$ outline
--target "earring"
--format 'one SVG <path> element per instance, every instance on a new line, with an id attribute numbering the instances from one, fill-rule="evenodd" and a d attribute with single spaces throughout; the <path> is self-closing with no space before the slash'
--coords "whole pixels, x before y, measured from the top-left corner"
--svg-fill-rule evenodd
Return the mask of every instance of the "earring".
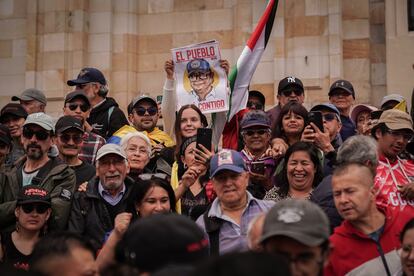
<path id="1" fill-rule="evenodd" d="M 187 169 L 187 166 L 184 162 L 183 167 L 185 169 Z"/>

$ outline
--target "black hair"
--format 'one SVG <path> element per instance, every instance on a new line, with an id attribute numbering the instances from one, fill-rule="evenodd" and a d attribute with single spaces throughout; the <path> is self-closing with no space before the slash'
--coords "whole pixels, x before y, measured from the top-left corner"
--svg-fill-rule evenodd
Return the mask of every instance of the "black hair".
<path id="1" fill-rule="evenodd" d="M 374 127 L 371 132 L 372 135 L 375 140 L 378 140 L 378 138 L 376 134 L 376 130 L 379 129 L 382 135 L 386 134 L 389 130 L 389 128 L 384 124 L 386 123 L 379 123 L 378 125 L 374 126 Z"/>
<path id="2" fill-rule="evenodd" d="M 70 232 L 55 232 L 47 235 L 38 241 L 35 245 L 32 253 L 32 257 L 30 263 L 30 267 L 36 270 L 41 270 L 41 265 L 42 267 L 44 261 L 50 261 L 54 257 L 64 257 L 70 255 L 72 247 L 80 247 L 87 250 L 95 257 L 96 253 L 92 243 L 81 235 L 76 233 Z"/>
<path id="3" fill-rule="evenodd" d="M 291 101 L 284 105 L 281 109 L 281 111 L 278 118 L 277 118 L 274 129 L 272 131 L 272 138 L 281 138 L 286 142 L 287 142 L 287 138 L 284 132 L 283 127 L 283 116 L 289 113 L 290 112 L 292 112 L 300 116 L 304 119 L 304 128 L 308 123 L 308 112 L 305 107 L 301 104 L 295 101 Z"/>
<path id="4" fill-rule="evenodd" d="M 276 181 L 279 185 L 279 195 L 283 198 L 287 196 L 289 189 L 289 184 L 287 176 L 287 165 L 289 161 L 290 156 L 294 153 L 299 151 L 303 151 L 309 154 L 311 160 L 316 170 L 313 181 L 312 186 L 314 188 L 322 181 L 323 177 L 323 168 L 321 162 L 319 158 L 318 149 L 311 143 L 301 141 L 294 144 L 288 148 L 285 155 L 283 160 L 282 169 L 275 177 Z"/>
<path id="5" fill-rule="evenodd" d="M 127 212 L 133 213 L 133 218 L 135 219 L 139 218 L 139 214 L 137 214 L 135 205 L 142 203 L 145 196 L 150 189 L 154 187 L 159 187 L 163 189 L 167 192 L 169 199 L 171 212 L 176 212 L 176 202 L 175 195 L 174 191 L 169 182 L 163 179 L 154 176 L 148 180 L 138 180 L 132 187 L 130 199 L 127 204 Z"/>
<path id="6" fill-rule="evenodd" d="M 404 226 L 399 236 L 399 237 L 401 244 L 403 240 L 405 235 L 408 230 L 414 229 L 414 218 L 410 220 L 404 225 Z"/>

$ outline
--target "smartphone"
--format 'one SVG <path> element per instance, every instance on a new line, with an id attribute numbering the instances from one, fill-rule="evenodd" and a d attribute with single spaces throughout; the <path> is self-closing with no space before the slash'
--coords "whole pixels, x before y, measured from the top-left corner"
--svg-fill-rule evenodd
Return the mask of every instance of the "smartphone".
<path id="1" fill-rule="evenodd" d="M 378 120 L 380 117 L 383 111 L 384 110 L 375 110 L 377 111 L 373 111 L 369 114 L 371 115 L 371 120 Z"/>
<path id="2" fill-rule="evenodd" d="M 210 128 L 198 128 L 197 130 L 196 143 L 196 147 L 201 150 L 201 149 L 199 146 L 200 144 L 210 151 L 212 146 L 212 129 Z"/>
<path id="3" fill-rule="evenodd" d="M 318 111 L 317 111 L 311 111 L 308 113 L 308 117 L 309 123 L 314 123 L 323 133 L 324 131 L 323 123 L 322 112 Z"/>
<path id="4" fill-rule="evenodd" d="M 250 166 L 250 170 L 251 172 L 256 174 L 265 175 L 265 165 L 263 161 L 253 161 Z"/>

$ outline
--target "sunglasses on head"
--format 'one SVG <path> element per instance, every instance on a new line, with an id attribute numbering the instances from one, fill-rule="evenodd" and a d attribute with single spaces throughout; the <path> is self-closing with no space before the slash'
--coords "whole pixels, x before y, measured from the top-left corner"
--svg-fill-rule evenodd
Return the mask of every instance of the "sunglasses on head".
<path id="1" fill-rule="evenodd" d="M 248 130 L 242 131 L 244 132 L 242 133 L 248 136 L 253 136 L 254 134 L 263 135 L 266 133 L 269 133 L 269 130 L 267 129 L 259 129 L 255 130 L 252 129 Z"/>
<path id="2" fill-rule="evenodd" d="M 58 135 L 60 139 L 61 139 L 63 143 L 69 143 L 70 139 L 71 140 L 76 144 L 78 144 L 82 143 L 82 134 L 73 134 L 73 135 L 65 133 L 61 133 L 63 134 Z"/>
<path id="3" fill-rule="evenodd" d="M 23 213 L 29 214 L 33 212 L 33 210 L 36 210 L 36 213 L 40 214 L 44 214 L 50 207 L 48 205 L 42 204 L 23 204 L 22 206 L 21 204 L 21 209 L 25 212 Z"/>
<path id="4" fill-rule="evenodd" d="M 67 105 L 70 110 L 73 111 L 74 111 L 79 107 L 82 112 L 85 112 L 89 110 L 89 106 L 86 104 L 69 103 L 68 105 Z"/>
<path id="5" fill-rule="evenodd" d="M 323 119 L 327 121 L 334 121 L 332 120 L 337 119 L 337 115 L 336 115 L 332 113 L 328 113 L 323 115 Z"/>
<path id="6" fill-rule="evenodd" d="M 158 108 L 153 106 L 146 108 L 139 106 L 140 107 L 136 107 L 135 110 L 136 114 L 140 116 L 144 116 L 148 111 L 148 113 L 150 116 L 154 116 L 158 112 Z"/>
<path id="7" fill-rule="evenodd" d="M 38 140 L 42 141 L 47 139 L 50 135 L 50 133 L 44 130 L 39 130 L 35 131 L 29 128 L 23 128 L 23 136 L 28 139 L 30 139 L 35 135 L 37 139 Z"/>
<path id="8" fill-rule="evenodd" d="M 281 94 L 286 97 L 292 96 L 291 95 L 293 92 L 295 96 L 300 96 L 304 93 L 300 90 L 284 90 L 286 91 L 282 91 Z"/>
<path id="9" fill-rule="evenodd" d="M 255 107 L 254 108 L 259 110 L 263 109 L 263 105 L 261 103 L 249 102 L 248 100 L 247 104 L 247 108 L 251 108 Z"/>

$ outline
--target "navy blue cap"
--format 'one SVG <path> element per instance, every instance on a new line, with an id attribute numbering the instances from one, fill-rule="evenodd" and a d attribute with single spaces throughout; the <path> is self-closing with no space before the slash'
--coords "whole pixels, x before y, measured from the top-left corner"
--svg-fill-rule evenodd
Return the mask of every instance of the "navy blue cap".
<path id="1" fill-rule="evenodd" d="M 189 76 L 191 73 L 198 72 L 206 72 L 210 71 L 210 64 L 204 59 L 195 59 L 187 63 L 187 69 Z"/>
<path id="2" fill-rule="evenodd" d="M 354 89 L 352 85 L 349 81 L 345 80 L 336 80 L 331 86 L 329 91 L 328 96 L 332 96 L 333 92 L 339 89 L 343 90 L 351 94 L 355 100 L 355 94 Z"/>
<path id="3" fill-rule="evenodd" d="M 223 149 L 213 156 L 210 162 L 210 178 L 214 177 L 218 173 L 223 170 L 229 170 L 237 173 L 241 173 L 247 170 L 245 163 L 240 153 L 236 151 L 228 149 Z"/>
<path id="4" fill-rule="evenodd" d="M 304 92 L 304 87 L 302 82 L 300 79 L 293 76 L 290 76 L 286 77 L 279 82 L 278 89 L 278 94 L 280 95 L 282 92 L 287 90 L 291 88 L 292 87 L 294 87 L 298 89 L 303 92 Z"/>
<path id="5" fill-rule="evenodd" d="M 241 129 L 244 129 L 255 126 L 261 126 L 265 128 L 269 128 L 271 127 L 271 123 L 269 118 L 264 111 L 260 110 L 252 110 L 245 114 L 240 124 Z"/>
<path id="6" fill-rule="evenodd" d="M 339 116 L 340 116 L 340 113 L 336 106 L 330 103 L 324 103 L 322 104 L 316 105 L 309 111 L 316 111 L 329 110 L 335 113 Z"/>
<path id="7" fill-rule="evenodd" d="M 103 85 L 107 84 L 106 80 L 102 72 L 99 70 L 95 68 L 83 68 L 80 72 L 77 77 L 77 79 L 70 80 L 66 81 L 69 86 L 75 86 L 81 84 L 89 83 L 93 82 L 97 82 Z"/>

